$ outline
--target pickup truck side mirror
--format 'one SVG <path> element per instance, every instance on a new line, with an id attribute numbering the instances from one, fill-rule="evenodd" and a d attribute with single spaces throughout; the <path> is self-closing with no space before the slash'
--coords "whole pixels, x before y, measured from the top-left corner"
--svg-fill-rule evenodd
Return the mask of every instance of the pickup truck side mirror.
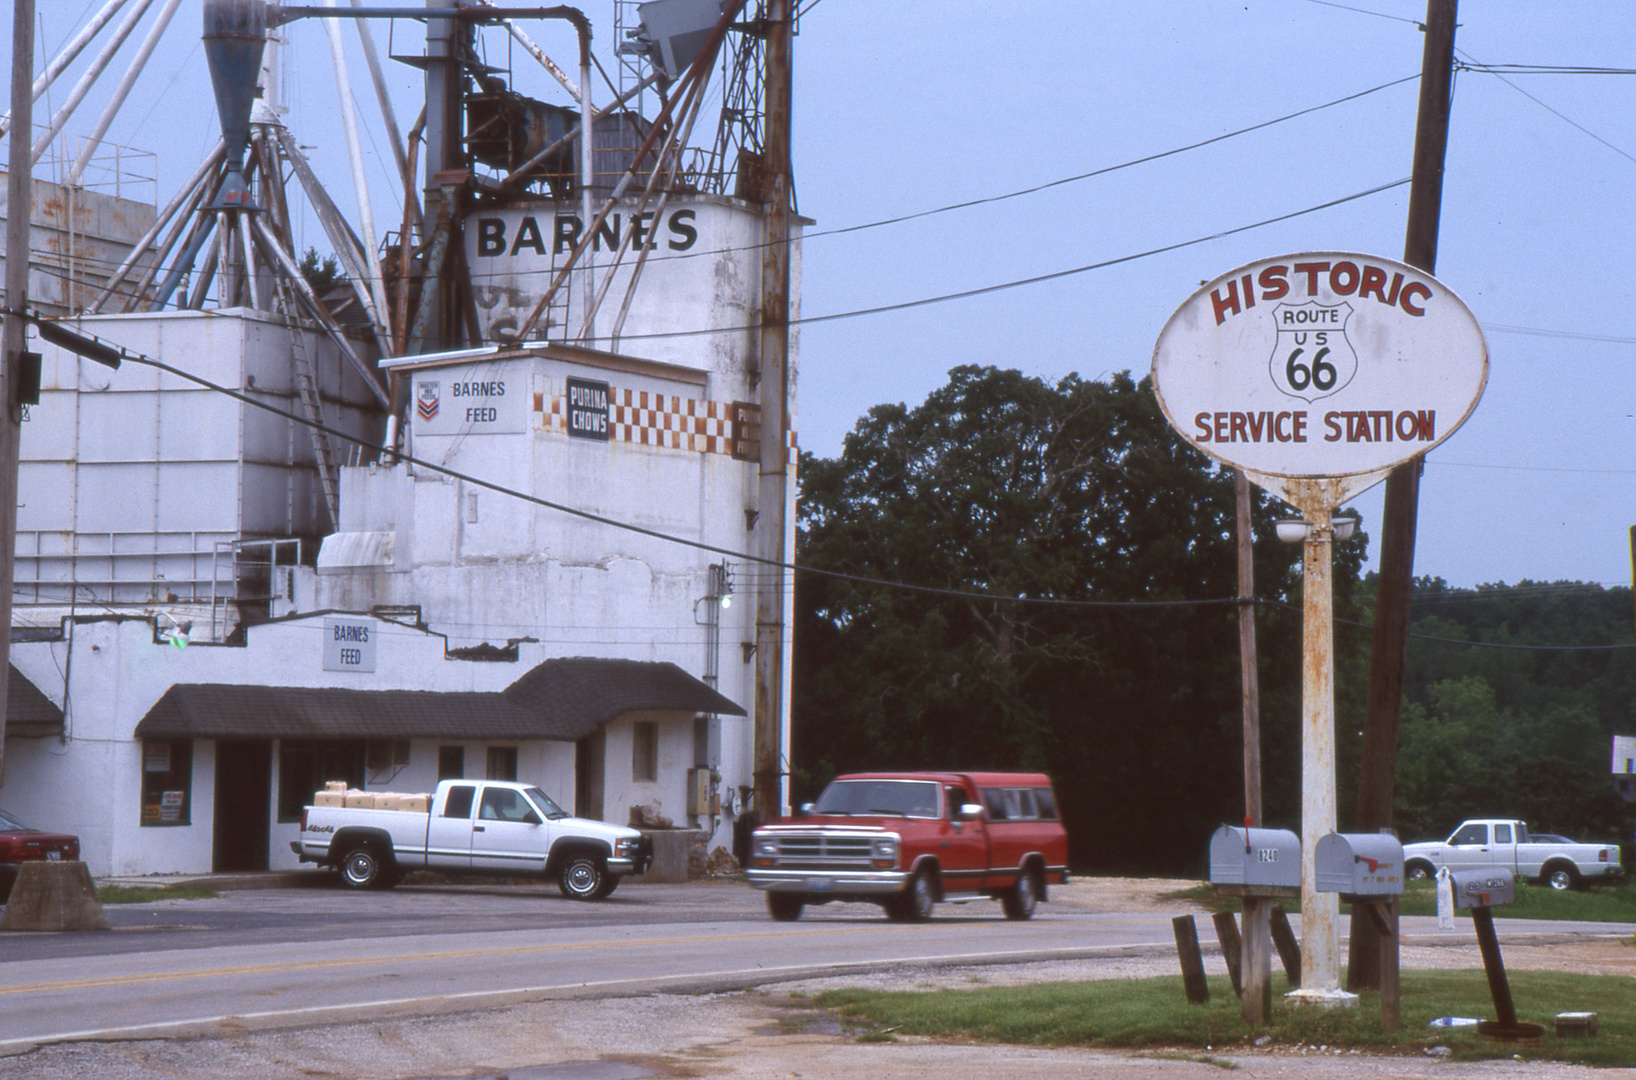
<path id="1" fill-rule="evenodd" d="M 956 816 L 956 820 L 981 820 L 984 815 L 984 808 L 978 803 L 965 803 L 959 807 Z"/>
<path id="2" fill-rule="evenodd" d="M 814 803 L 808 802 L 800 805 L 793 810 L 792 817 L 797 818 L 804 818 L 810 816 L 814 811 L 815 807 Z"/>

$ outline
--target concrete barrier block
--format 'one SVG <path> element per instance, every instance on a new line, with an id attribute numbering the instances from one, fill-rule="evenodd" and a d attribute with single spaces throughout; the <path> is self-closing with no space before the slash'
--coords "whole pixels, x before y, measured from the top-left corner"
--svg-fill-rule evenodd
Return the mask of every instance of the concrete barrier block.
<path id="1" fill-rule="evenodd" d="M 11 894 L 0 916 L 0 931 L 33 931 L 46 932 L 108 930 L 109 926 L 87 867 L 83 861 L 40 861 L 21 862 Z"/>

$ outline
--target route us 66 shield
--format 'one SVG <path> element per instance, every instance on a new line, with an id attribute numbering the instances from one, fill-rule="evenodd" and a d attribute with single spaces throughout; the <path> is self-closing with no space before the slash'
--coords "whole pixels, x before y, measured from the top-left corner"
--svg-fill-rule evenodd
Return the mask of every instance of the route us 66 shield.
<path id="1" fill-rule="evenodd" d="M 1308 302 L 1300 305 L 1280 304 L 1273 311 L 1277 337 L 1269 364 L 1269 371 L 1274 384 L 1283 394 L 1312 402 L 1335 394 L 1350 383 L 1357 371 L 1358 359 L 1344 329 L 1353 309 L 1349 303 L 1330 305 Z"/>

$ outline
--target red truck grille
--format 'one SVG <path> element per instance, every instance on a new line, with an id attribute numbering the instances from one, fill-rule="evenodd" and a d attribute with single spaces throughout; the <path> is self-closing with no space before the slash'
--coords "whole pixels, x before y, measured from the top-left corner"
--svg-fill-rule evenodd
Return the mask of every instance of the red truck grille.
<path id="1" fill-rule="evenodd" d="M 777 837 L 777 856 L 781 864 L 797 861 L 825 862 L 829 861 L 862 862 L 866 863 L 870 860 L 872 841 L 870 837 L 815 835 L 786 835 Z"/>

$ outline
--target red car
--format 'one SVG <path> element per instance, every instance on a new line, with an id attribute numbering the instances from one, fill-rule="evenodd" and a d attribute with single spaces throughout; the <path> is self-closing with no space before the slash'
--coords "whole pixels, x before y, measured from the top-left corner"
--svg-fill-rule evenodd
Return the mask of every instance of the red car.
<path id="1" fill-rule="evenodd" d="M 8 898 L 17 875 L 20 863 L 33 860 L 78 860 L 80 855 L 79 837 L 68 834 L 46 832 L 26 827 L 5 811 L 0 811 L 0 903 Z"/>
<path id="2" fill-rule="evenodd" d="M 753 833 L 747 878 L 767 893 L 769 913 L 780 922 L 798 919 L 804 906 L 842 900 L 879 903 L 891 919 L 918 922 L 930 917 L 937 901 L 961 902 L 980 897 L 999 899 L 1007 919 L 1029 919 L 1047 895 L 1047 885 L 1067 882 L 1067 840 L 1050 780 L 1043 773 L 857 773 L 835 778 L 814 803 L 801 808 L 791 819 L 776 820 Z"/>

